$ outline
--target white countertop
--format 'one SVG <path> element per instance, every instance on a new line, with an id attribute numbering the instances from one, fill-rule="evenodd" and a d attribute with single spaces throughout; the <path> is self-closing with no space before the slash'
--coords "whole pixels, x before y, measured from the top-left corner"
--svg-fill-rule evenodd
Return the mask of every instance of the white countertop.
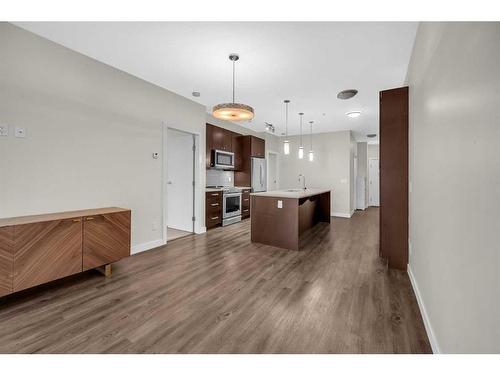
<path id="1" fill-rule="evenodd" d="M 221 188 L 206 188 L 205 191 L 208 192 L 218 192 L 224 190 Z"/>
<path id="2" fill-rule="evenodd" d="M 331 189 L 319 188 L 308 188 L 305 190 L 295 191 L 281 190 L 262 192 L 256 193 L 252 193 L 249 195 L 256 196 L 268 197 L 283 198 L 288 198 L 297 199 L 304 198 L 324 193 L 332 191 Z M 297 190 L 299 189 L 294 189 Z"/>

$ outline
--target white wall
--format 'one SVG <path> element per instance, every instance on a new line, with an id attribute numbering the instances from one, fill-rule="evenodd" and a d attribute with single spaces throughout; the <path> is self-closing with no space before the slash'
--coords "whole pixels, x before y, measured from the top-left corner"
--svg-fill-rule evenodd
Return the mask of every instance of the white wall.
<path id="1" fill-rule="evenodd" d="M 175 229 L 192 232 L 193 228 L 192 215 L 193 217 L 193 187 L 192 183 L 194 179 L 193 174 L 193 136 L 194 135 L 168 128 L 167 133 L 167 209 L 167 226 Z"/>
<path id="2" fill-rule="evenodd" d="M 419 27 L 407 77 L 410 95 L 410 179 L 412 186 L 410 197 L 410 234 L 411 246 L 409 267 L 434 348 L 444 353 L 500 353 L 500 218 L 500 146 L 500 23 L 451 23 L 422 23 Z"/>
<path id="3" fill-rule="evenodd" d="M 11 134 L 7 137 L 0 137 L 0 217 L 4 217 L 106 206 L 119 206 L 132 208 L 132 244 L 136 250 L 160 244 L 162 236 L 162 154 L 159 160 L 152 159 L 152 152 L 162 152 L 162 121 L 171 126 L 200 134 L 200 155 L 205 155 L 205 108 L 196 103 L 6 23 L 0 23 L 0 121 L 11 125 Z M 26 127 L 27 138 L 13 138 L 12 131 L 14 126 Z M 200 220 L 197 224 L 200 229 L 204 224 L 204 202 L 200 198 L 197 216 Z M 204 194 L 205 170 L 200 167 L 198 195 Z"/>
<path id="4" fill-rule="evenodd" d="M 379 159 L 379 145 L 377 144 L 368 144 L 367 149 L 367 154 L 368 160 L 373 158 L 378 159 Z M 366 201 L 369 206 L 370 186 L 369 179 L 367 179 L 367 199 Z M 368 174 L 369 176 L 369 172 L 367 172 Z M 368 169 L 369 171 L 369 166 Z"/>
<path id="5" fill-rule="evenodd" d="M 298 181 L 298 175 L 303 174 L 306 178 L 306 187 L 324 187 L 332 189 L 332 205 L 331 209 L 332 215 L 350 217 L 351 205 L 350 188 L 351 131 L 342 131 L 338 132 L 313 134 L 313 147 L 315 154 L 314 162 L 308 161 L 309 141 L 309 136 L 303 138 L 305 151 L 304 159 L 298 159 L 299 136 L 289 136 L 291 153 L 285 156 L 280 148 L 279 163 L 280 189 L 297 188 L 302 186 Z"/>
<path id="6" fill-rule="evenodd" d="M 367 142 L 357 142 L 357 160 L 358 166 L 357 170 L 358 176 L 364 178 L 365 182 L 365 208 L 367 207 L 368 203 L 369 194 L 368 189 L 368 146 Z"/>

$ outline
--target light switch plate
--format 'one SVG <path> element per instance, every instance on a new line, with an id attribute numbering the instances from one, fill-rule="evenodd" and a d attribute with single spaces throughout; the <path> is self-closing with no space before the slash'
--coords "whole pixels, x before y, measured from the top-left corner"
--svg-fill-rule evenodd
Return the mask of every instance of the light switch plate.
<path id="1" fill-rule="evenodd" d="M 16 126 L 15 129 L 15 137 L 22 138 L 26 137 L 26 133 L 25 128 Z"/>
<path id="2" fill-rule="evenodd" d="M 0 124 L 0 136 L 8 136 L 8 131 L 9 129 L 7 124 Z"/>
<path id="3" fill-rule="evenodd" d="M 279 209 L 283 208 L 283 202 L 282 200 L 278 200 L 277 203 L 277 208 L 281 208 Z"/>

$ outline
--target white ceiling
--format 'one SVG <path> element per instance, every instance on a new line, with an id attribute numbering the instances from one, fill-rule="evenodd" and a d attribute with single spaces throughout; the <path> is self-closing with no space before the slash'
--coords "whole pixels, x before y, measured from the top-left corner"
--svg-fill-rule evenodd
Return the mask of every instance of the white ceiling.
<path id="1" fill-rule="evenodd" d="M 274 123 L 277 135 L 284 131 L 284 99 L 291 99 L 289 134 L 299 133 L 298 112 L 305 112 L 304 121 L 315 120 L 314 132 L 325 132 L 352 129 L 360 141 L 368 133 L 378 133 L 378 91 L 401 86 L 404 82 L 418 24 L 414 22 L 244 22 L 233 23 L 211 22 L 24 22 L 17 25 L 58 43 L 207 106 L 209 113 L 213 105 L 231 100 L 231 63 L 227 56 L 234 52 L 241 56 L 236 65 L 236 101 L 254 106 L 255 116 L 253 121 L 239 124 L 257 131 L 264 131 L 265 122 Z M 360 91 L 353 99 L 343 101 L 336 98 L 338 92 L 349 87 Z M 352 110 L 362 110 L 362 116 L 355 119 L 346 118 L 345 113 Z M 201 97 L 193 98 L 192 91 L 201 91 Z"/>

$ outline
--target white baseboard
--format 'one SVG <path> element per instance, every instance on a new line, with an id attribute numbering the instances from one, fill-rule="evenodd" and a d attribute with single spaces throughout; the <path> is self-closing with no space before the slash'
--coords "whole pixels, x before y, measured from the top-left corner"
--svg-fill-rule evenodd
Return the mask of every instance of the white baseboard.
<path id="1" fill-rule="evenodd" d="M 417 282 L 411 270 L 410 264 L 408 265 L 407 270 L 408 275 L 416 297 L 417 301 L 423 320 L 425 328 L 432 350 L 434 354 L 440 354 L 441 352 L 440 348 L 431 325 L 429 317 L 425 308 L 425 306 L 420 293 Z"/>
<path id="2" fill-rule="evenodd" d="M 351 218 L 352 214 L 346 213 L 337 212 L 333 212 L 332 211 L 331 216 L 338 217 L 347 218 Z"/>
<path id="3" fill-rule="evenodd" d="M 151 241 L 139 244 L 132 246 L 131 251 L 131 255 L 139 253 L 145 251 L 164 245 L 162 238 L 157 240 Z"/>
<path id="4" fill-rule="evenodd" d="M 205 226 L 201 227 L 196 228 L 195 233 L 196 234 L 202 234 L 206 232 L 207 230 Z"/>

